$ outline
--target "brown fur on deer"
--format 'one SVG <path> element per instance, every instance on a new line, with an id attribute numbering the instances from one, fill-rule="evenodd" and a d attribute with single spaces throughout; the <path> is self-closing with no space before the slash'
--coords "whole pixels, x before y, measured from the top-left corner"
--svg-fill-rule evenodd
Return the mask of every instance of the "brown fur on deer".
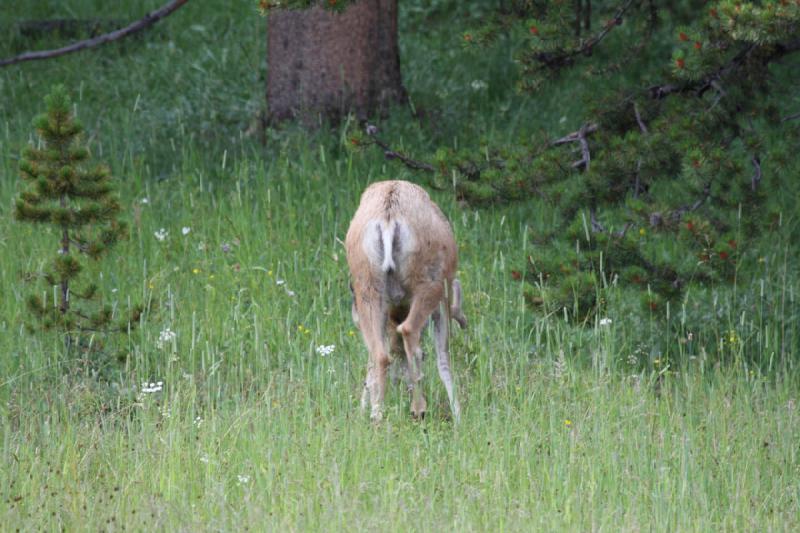
<path id="1" fill-rule="evenodd" d="M 359 326 L 369 353 L 367 373 L 362 399 L 362 409 L 370 402 L 372 420 L 381 420 L 388 367 L 394 355 L 405 356 L 407 381 L 411 394 L 411 412 L 416 417 L 423 417 L 426 410 L 426 402 L 420 386 L 422 355 L 420 344 L 421 334 L 429 319 L 433 322 L 438 371 L 447 391 L 453 418 L 458 421 L 460 411 L 450 370 L 448 339 L 450 318 L 457 320 L 462 327 L 466 327 L 466 321 L 461 311 L 461 290 L 459 281 L 455 277 L 457 266 L 457 248 L 450 224 L 439 208 L 421 187 L 405 181 L 386 181 L 373 184 L 365 190 L 347 233 L 345 244 L 352 281 L 353 301 L 353 319 Z"/>

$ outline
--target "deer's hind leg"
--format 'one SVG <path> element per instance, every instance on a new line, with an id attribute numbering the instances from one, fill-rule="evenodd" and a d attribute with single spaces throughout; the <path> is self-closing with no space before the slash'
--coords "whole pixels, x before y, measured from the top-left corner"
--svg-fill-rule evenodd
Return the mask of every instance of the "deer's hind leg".
<path id="1" fill-rule="evenodd" d="M 408 315 L 404 321 L 396 328 L 402 337 L 407 360 L 411 395 L 411 410 L 413 417 L 422 418 L 426 412 L 427 406 L 420 384 L 423 375 L 421 367 L 422 359 L 422 351 L 420 346 L 421 334 L 429 318 L 442 300 L 443 292 L 442 282 L 431 281 L 418 288 L 412 300 Z"/>
<path id="2" fill-rule="evenodd" d="M 371 420 L 376 421 L 382 420 L 382 408 L 385 391 L 387 371 L 390 360 L 385 337 L 385 327 L 387 319 L 385 307 L 381 301 L 365 302 L 357 302 L 358 320 L 358 325 L 369 353 L 369 357 L 365 382 L 361 400 L 362 408 L 365 408 L 368 399 L 371 407 Z"/>
<path id="3" fill-rule="evenodd" d="M 442 302 L 438 309 L 432 315 L 435 348 L 437 356 L 437 366 L 440 377 L 446 389 L 451 410 L 454 422 L 458 422 L 460 418 L 460 407 L 455 392 L 455 388 L 450 368 L 449 347 L 449 319 L 446 312 L 446 302 Z"/>

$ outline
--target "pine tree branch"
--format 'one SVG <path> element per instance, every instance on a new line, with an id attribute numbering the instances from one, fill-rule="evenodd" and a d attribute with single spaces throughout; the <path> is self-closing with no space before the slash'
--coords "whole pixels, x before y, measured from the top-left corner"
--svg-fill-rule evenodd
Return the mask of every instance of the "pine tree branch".
<path id="1" fill-rule="evenodd" d="M 641 161 L 641 157 L 637 161 L 637 166 L 635 176 L 633 195 L 634 199 L 638 198 L 641 188 L 640 179 Z"/>
<path id="2" fill-rule="evenodd" d="M 636 119 L 640 129 L 642 133 L 647 134 L 648 130 L 642 119 L 641 115 L 638 108 L 638 105 L 634 102 L 633 106 Z"/>
<path id="3" fill-rule="evenodd" d="M 599 128 L 598 124 L 594 123 L 587 123 L 582 126 L 580 130 L 571 133 L 561 138 L 551 142 L 551 146 L 556 146 L 567 143 L 579 141 L 581 134 L 586 135 L 595 132 Z"/>
<path id="4" fill-rule="evenodd" d="M 74 290 L 70 290 L 70 297 L 73 298 L 79 298 L 83 300 L 90 300 L 94 298 L 94 294 L 92 292 L 92 294 L 84 292 L 85 293 L 80 293 Z M 77 312 L 76 310 L 76 314 L 78 314 Z"/>
<path id="5" fill-rule="evenodd" d="M 598 34 L 587 40 L 585 44 L 577 51 L 580 53 L 589 55 L 594 47 L 602 41 L 611 30 L 614 27 L 621 24 L 623 20 L 623 16 L 636 0 L 629 0 L 620 7 L 612 18 L 605 24 L 603 29 Z M 586 27 L 588 28 L 588 23 Z"/>
<path id="6" fill-rule="evenodd" d="M 670 212 L 669 217 L 672 222 L 677 222 L 682 218 L 684 214 L 695 211 L 711 196 L 711 182 L 709 182 L 704 185 L 703 191 L 703 195 L 690 205 L 684 205 Z"/>
<path id="7" fill-rule="evenodd" d="M 751 161 L 753 165 L 754 169 L 754 174 L 751 180 L 751 188 L 753 192 L 755 192 L 762 179 L 762 172 L 760 158 L 757 154 L 752 157 Z"/>
<path id="8" fill-rule="evenodd" d="M 594 206 L 590 210 L 590 220 L 592 229 L 594 232 L 605 233 L 606 231 L 605 227 L 598 220 L 596 214 L 596 210 Z"/>
<path id="9" fill-rule="evenodd" d="M 410 168 L 414 170 L 422 170 L 430 172 L 435 172 L 436 170 L 434 166 L 428 163 L 415 160 L 406 156 L 399 152 L 392 150 L 390 146 L 376 136 L 377 132 L 377 127 L 371 124 L 367 124 L 365 131 L 372 141 L 384 151 L 385 158 L 389 160 L 393 159 L 397 159 Z"/>
<path id="10" fill-rule="evenodd" d="M 624 14 L 631 8 L 634 3 L 638 4 L 641 0 L 628 0 L 620 6 L 612 17 L 606 23 L 601 31 L 582 42 L 577 48 L 555 52 L 540 52 L 531 57 L 544 66 L 550 68 L 559 68 L 567 65 L 571 65 L 576 57 L 581 55 L 590 56 L 593 50 L 608 34 L 615 26 L 622 24 Z"/>
<path id="11" fill-rule="evenodd" d="M 89 249 L 87 245 L 73 238 L 70 238 L 70 242 L 81 252 L 83 253 L 87 253 Z"/>
<path id="12" fill-rule="evenodd" d="M 800 112 L 792 114 L 786 116 L 781 119 L 781 122 L 786 122 L 800 118 Z"/>
<path id="13" fill-rule="evenodd" d="M 76 323 L 76 328 L 81 332 L 104 333 L 120 333 L 124 331 L 124 329 L 120 327 L 108 327 L 102 328 Z M 70 313 L 88 322 L 95 322 L 95 319 L 75 309 L 71 309 Z"/>
<path id="14" fill-rule="evenodd" d="M 672 94 L 695 91 L 699 97 L 716 82 L 724 77 L 744 62 L 749 55 L 758 45 L 751 44 L 733 57 L 729 62 L 707 76 L 684 84 L 669 84 L 650 86 L 647 91 L 652 99 L 662 99 Z"/>
<path id="15" fill-rule="evenodd" d="M 569 134 L 555 141 L 551 142 L 551 146 L 556 146 L 572 142 L 579 142 L 582 155 L 582 158 L 572 164 L 572 168 L 583 168 L 588 171 L 591 158 L 587 137 L 587 135 L 597 130 L 599 126 L 595 123 L 586 123 L 577 131 Z"/>
<path id="16" fill-rule="evenodd" d="M 601 222 L 597 219 L 596 208 L 592 207 L 590 210 L 590 221 L 593 232 L 598 233 L 608 233 L 608 231 Z M 610 234 L 612 237 L 620 239 L 624 238 L 627 232 L 632 225 L 632 222 L 626 222 L 621 230 Z"/>
<path id="17" fill-rule="evenodd" d="M 579 138 L 582 154 L 582 159 L 574 164 L 572 165 L 577 168 L 583 166 L 587 172 L 589 169 L 591 159 L 588 142 L 586 138 L 586 124 L 579 131 L 580 135 Z"/>
<path id="18" fill-rule="evenodd" d="M 144 17 L 125 27 L 96 37 L 79 41 L 61 48 L 42 51 L 29 51 L 10 58 L 0 60 L 0 68 L 21 62 L 53 58 L 86 49 L 94 48 L 103 44 L 121 39 L 146 28 L 169 15 L 188 2 L 190 0 L 171 0 L 169 3 L 154 11 L 147 13 Z"/>
<path id="19" fill-rule="evenodd" d="M 727 77 L 745 63 L 752 53 L 761 48 L 756 44 L 751 44 L 738 53 L 727 63 L 719 68 L 714 72 L 703 78 L 684 84 L 669 84 L 650 86 L 647 91 L 652 99 L 662 99 L 674 93 L 695 91 L 699 97 L 710 88 L 715 88 L 718 92 L 722 92 L 720 81 Z M 777 45 L 773 52 L 761 59 L 764 65 L 795 52 L 800 51 L 800 38 L 789 42 Z"/>

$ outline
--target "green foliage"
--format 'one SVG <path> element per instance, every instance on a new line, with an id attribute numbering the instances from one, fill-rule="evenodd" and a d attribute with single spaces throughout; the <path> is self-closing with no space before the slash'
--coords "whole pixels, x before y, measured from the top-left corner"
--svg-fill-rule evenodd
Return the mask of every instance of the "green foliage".
<path id="1" fill-rule="evenodd" d="M 462 36 L 464 43 L 478 53 L 505 32 L 513 35 L 522 44 L 517 55 L 523 90 L 535 92 L 570 68 L 580 68 L 589 84 L 607 87 L 587 96 L 592 115 L 585 126 L 560 140 L 533 137 L 520 144 L 436 152 L 440 168 L 457 173 L 460 196 L 476 204 L 522 200 L 534 194 L 544 197 L 561 216 L 561 225 L 544 238 L 549 248 L 529 264 L 528 280 L 542 280 L 531 292 L 531 302 L 574 310 L 577 318 L 598 311 L 597 286 L 586 282 L 589 275 L 640 288 L 650 311 L 662 307 L 659 302 L 677 301 L 690 285 L 733 281 L 742 250 L 779 215 L 775 197 L 786 188 L 782 152 L 786 144 L 765 144 L 764 137 L 775 132 L 797 140 L 797 129 L 779 121 L 780 111 L 770 92 L 793 81 L 790 76 L 775 78 L 769 67 L 799 49 L 800 7 L 797 2 L 720 2 L 705 6 L 690 4 L 669 13 L 643 1 L 579 2 L 518 2 Z M 770 174 L 761 172 L 764 161 L 772 162 Z"/>
<path id="2" fill-rule="evenodd" d="M 97 285 L 93 283 L 80 284 L 78 279 L 84 268 L 80 254 L 97 261 L 126 233 L 126 225 L 118 219 L 121 207 L 113 188 L 109 169 L 102 165 L 88 167 L 89 153 L 77 140 L 84 129 L 72 114 L 70 97 L 63 85 L 57 85 L 45 99 L 47 111 L 32 121 L 41 140 L 39 147 L 26 147 L 19 167 L 22 178 L 28 183 L 28 189 L 20 194 L 15 203 L 15 217 L 20 221 L 47 225 L 54 228 L 59 239 L 58 253 L 41 275 L 47 286 L 55 288 L 54 296 L 50 302 L 36 294 L 28 298 L 28 308 L 44 329 L 58 329 L 66 333 L 68 339 L 83 331 L 102 331 L 110 327 L 112 313 L 107 306 L 92 312 L 85 304 L 97 297 Z M 136 321 L 141 310 L 136 309 L 132 322 Z M 119 327 L 128 328 L 128 321 Z"/>

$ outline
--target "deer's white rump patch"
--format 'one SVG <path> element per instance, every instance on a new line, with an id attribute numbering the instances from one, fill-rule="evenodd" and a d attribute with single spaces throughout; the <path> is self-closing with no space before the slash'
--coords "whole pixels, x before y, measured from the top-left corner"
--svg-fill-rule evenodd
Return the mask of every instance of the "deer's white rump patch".
<path id="1" fill-rule="evenodd" d="M 382 219 L 373 219 L 368 222 L 363 238 L 362 248 L 372 265 L 380 266 L 381 272 L 387 273 L 396 272 L 403 267 L 406 257 L 414 248 L 414 238 L 406 223 L 402 220 L 392 219 L 388 220 Z"/>

